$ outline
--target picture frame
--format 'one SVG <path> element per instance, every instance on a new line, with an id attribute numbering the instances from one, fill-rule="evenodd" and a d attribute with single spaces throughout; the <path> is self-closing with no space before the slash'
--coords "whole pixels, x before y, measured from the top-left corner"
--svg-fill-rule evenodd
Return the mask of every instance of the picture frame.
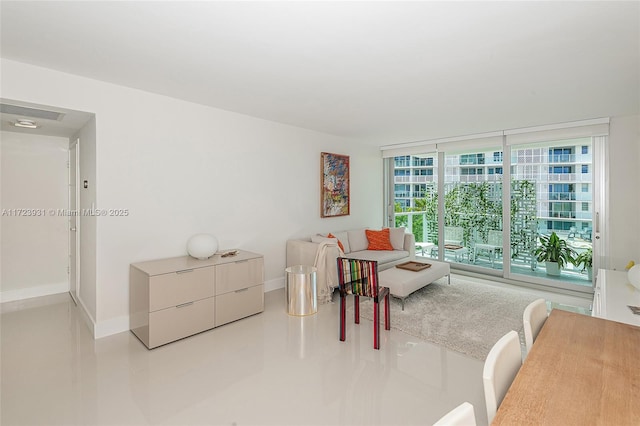
<path id="1" fill-rule="evenodd" d="M 324 152 L 321 152 L 321 197 L 320 202 L 322 218 L 331 217 L 350 215 L 350 160 L 349 156 Z"/>

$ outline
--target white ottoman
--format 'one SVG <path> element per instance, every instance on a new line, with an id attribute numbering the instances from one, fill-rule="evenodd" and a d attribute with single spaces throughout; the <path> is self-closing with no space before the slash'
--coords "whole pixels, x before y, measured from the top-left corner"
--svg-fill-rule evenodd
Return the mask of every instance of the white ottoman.
<path id="1" fill-rule="evenodd" d="M 436 280 L 448 275 L 448 282 L 450 285 L 450 267 L 449 263 L 430 260 L 423 262 L 431 264 L 429 268 L 416 272 L 395 267 L 387 269 L 378 273 L 379 281 L 380 286 L 388 287 L 391 295 L 401 299 L 402 303 L 402 310 L 404 310 L 404 301 L 410 294 L 419 289 L 426 286 Z"/>

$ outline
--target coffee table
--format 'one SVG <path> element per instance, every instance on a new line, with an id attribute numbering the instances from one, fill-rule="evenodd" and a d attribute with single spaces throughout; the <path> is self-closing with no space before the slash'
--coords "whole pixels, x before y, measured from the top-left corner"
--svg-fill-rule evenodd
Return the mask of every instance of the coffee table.
<path id="1" fill-rule="evenodd" d="M 445 245 L 445 254 L 453 254 L 454 258 L 456 262 L 461 262 L 463 259 L 465 255 L 467 255 L 467 259 L 470 260 L 469 251 L 467 247 L 456 245 Z"/>
<path id="2" fill-rule="evenodd" d="M 421 255 L 424 257 L 426 253 L 430 251 L 433 246 L 434 248 L 435 244 L 434 243 L 426 242 L 416 242 L 415 245 L 416 245 L 416 249 L 418 249 L 421 251 Z"/>
<path id="3" fill-rule="evenodd" d="M 445 250 L 444 248 L 445 255 L 453 255 L 455 261 L 460 262 L 464 260 L 465 254 L 470 262 L 469 248 L 462 246 L 449 245 L 445 244 Z M 437 245 L 434 245 L 431 249 L 431 256 L 437 258 L 439 249 Z"/>
<path id="4" fill-rule="evenodd" d="M 431 260 L 422 263 L 430 263 L 432 267 L 418 271 L 411 271 L 394 267 L 385 270 L 378 273 L 379 285 L 389 288 L 391 296 L 401 299 L 402 305 L 402 310 L 404 310 L 404 303 L 406 298 L 412 293 L 419 289 L 428 285 L 434 281 L 445 276 L 448 276 L 448 284 L 450 284 L 450 267 L 449 263 Z"/>

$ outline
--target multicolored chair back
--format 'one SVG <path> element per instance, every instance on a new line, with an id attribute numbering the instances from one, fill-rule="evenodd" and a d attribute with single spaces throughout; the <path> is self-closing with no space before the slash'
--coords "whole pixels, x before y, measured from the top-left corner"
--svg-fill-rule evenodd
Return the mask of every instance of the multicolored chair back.
<path id="1" fill-rule="evenodd" d="M 350 294 L 368 297 L 376 297 L 378 294 L 378 281 L 377 262 L 357 259 L 338 258 L 338 277 L 340 290 Z"/>
<path id="2" fill-rule="evenodd" d="M 376 261 L 337 257 L 338 280 L 340 295 L 340 341 L 346 341 L 346 297 L 353 294 L 354 302 L 354 315 L 355 323 L 359 325 L 359 296 L 369 297 L 373 299 L 374 345 L 375 350 L 380 348 L 380 338 L 379 321 L 380 313 L 379 302 L 382 297 L 385 301 L 385 329 L 390 331 L 389 290 L 387 287 L 379 287 L 378 270 L 378 265 Z"/>

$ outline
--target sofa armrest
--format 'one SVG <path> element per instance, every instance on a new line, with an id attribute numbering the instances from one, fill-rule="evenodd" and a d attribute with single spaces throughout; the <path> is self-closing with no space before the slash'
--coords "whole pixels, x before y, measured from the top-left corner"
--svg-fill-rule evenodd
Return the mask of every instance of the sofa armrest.
<path id="1" fill-rule="evenodd" d="M 415 242 L 415 236 L 411 233 L 405 233 L 404 237 L 404 241 L 403 248 L 404 250 L 409 252 L 409 256 L 410 260 L 414 260 L 415 258 L 416 247 Z"/>
<path id="2" fill-rule="evenodd" d="M 286 267 L 300 265 L 314 266 L 314 265 L 319 244 L 310 241 L 300 240 L 287 240 L 286 251 Z"/>

